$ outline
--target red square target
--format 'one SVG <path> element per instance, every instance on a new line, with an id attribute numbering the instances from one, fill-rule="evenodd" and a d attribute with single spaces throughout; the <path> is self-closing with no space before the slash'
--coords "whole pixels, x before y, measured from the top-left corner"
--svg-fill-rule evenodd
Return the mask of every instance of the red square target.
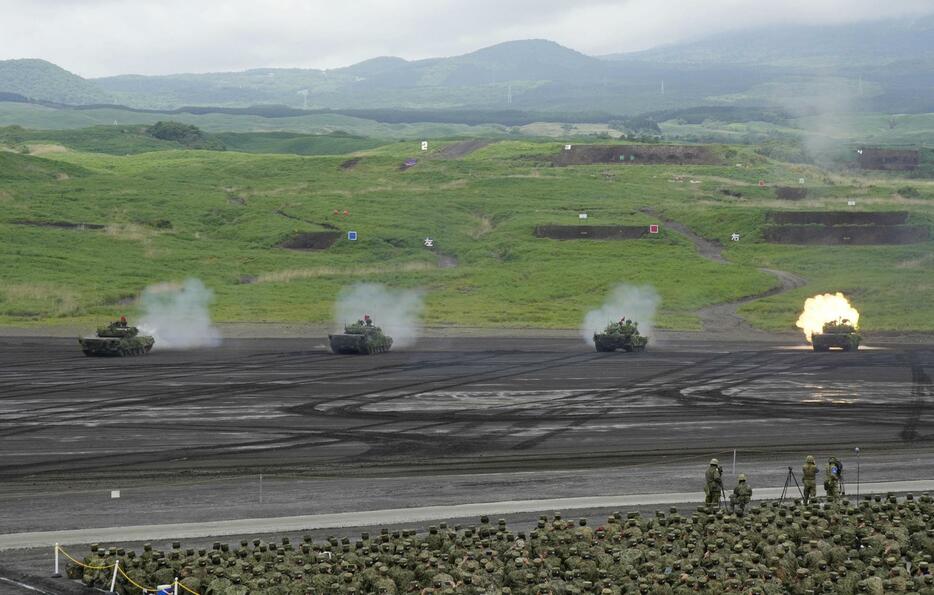
<path id="1" fill-rule="evenodd" d="M 659 225 L 657 224 L 651 224 L 649 227 L 649 233 L 654 234 L 660 233 L 659 232 Z"/>

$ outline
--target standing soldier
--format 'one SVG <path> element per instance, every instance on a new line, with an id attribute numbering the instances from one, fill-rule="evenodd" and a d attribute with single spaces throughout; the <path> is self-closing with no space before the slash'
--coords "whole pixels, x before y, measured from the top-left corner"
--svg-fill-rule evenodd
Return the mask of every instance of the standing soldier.
<path id="1" fill-rule="evenodd" d="M 814 457 L 812 455 L 808 455 L 802 469 L 803 473 L 803 480 L 804 486 L 803 499 L 805 504 L 807 504 L 811 498 L 816 497 L 816 477 L 818 470 Z"/>
<path id="2" fill-rule="evenodd" d="M 824 483 L 825 490 L 828 502 L 835 502 L 838 498 L 840 491 L 840 487 L 842 484 L 842 477 L 843 467 L 841 462 L 835 457 L 830 457 L 828 461 Z"/>
<path id="3" fill-rule="evenodd" d="M 747 478 L 745 474 L 740 474 L 738 478 L 738 483 L 730 497 L 730 511 L 733 512 L 738 508 L 740 517 L 744 514 L 745 508 L 750 502 L 752 495 L 752 490 L 747 483 Z"/>
<path id="4" fill-rule="evenodd" d="M 722 469 L 719 465 L 718 459 L 712 458 L 705 474 L 705 504 L 709 507 L 718 507 L 723 488 L 722 487 Z"/>

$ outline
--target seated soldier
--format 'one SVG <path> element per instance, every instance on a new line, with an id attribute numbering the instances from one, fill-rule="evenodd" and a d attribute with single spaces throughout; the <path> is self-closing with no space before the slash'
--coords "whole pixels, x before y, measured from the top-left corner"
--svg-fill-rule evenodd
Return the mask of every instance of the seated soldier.
<path id="1" fill-rule="evenodd" d="M 731 512 L 735 512 L 738 507 L 738 515 L 744 515 L 746 506 L 751 502 L 752 490 L 747 483 L 747 478 L 745 474 L 741 474 L 738 478 L 738 483 L 729 498 Z"/>

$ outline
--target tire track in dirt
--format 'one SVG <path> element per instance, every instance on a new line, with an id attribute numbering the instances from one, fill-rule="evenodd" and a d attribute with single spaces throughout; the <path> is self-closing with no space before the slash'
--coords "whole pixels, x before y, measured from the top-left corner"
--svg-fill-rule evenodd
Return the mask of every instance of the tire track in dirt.
<path id="1" fill-rule="evenodd" d="M 721 333 L 725 332 L 752 337 L 759 337 L 770 334 L 750 326 L 738 313 L 738 308 L 745 304 L 802 287 L 808 283 L 806 279 L 791 272 L 762 267 L 756 269 L 777 278 L 779 285 L 766 291 L 750 295 L 731 301 L 705 307 L 697 311 L 704 333 Z M 644 212 L 661 218 L 670 229 L 693 243 L 701 257 L 726 266 L 732 263 L 722 255 L 723 247 L 719 242 L 711 241 L 698 235 L 682 223 L 666 218 L 653 209 L 643 209 Z"/>

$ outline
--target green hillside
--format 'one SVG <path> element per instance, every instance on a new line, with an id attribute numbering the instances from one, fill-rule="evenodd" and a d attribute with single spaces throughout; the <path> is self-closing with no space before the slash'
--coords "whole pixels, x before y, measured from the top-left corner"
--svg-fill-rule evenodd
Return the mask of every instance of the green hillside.
<path id="1" fill-rule="evenodd" d="M 14 93 L 33 99 L 69 104 L 111 103 L 111 97 L 96 84 L 44 60 L 34 59 L 19 59 L 17 60 L 0 60 L 0 93 Z"/>
<path id="2" fill-rule="evenodd" d="M 744 147 L 713 147 L 725 165 L 587 165 L 555 168 L 551 163 L 563 143 L 500 141 L 455 159 L 443 151 L 448 143 L 434 142 L 426 154 L 413 142 L 398 142 L 356 153 L 360 160 L 348 165 L 346 156 L 257 155 L 237 152 L 167 150 L 122 156 L 75 151 L 47 153 L 43 158 L 0 151 L 0 262 L 5 280 L 0 288 L 0 322 L 7 324 L 92 323 L 125 310 L 132 314 L 132 300 L 149 284 L 199 277 L 217 293 L 213 316 L 220 321 L 329 322 L 333 298 L 344 286 L 362 280 L 425 290 L 428 324 L 572 328 L 617 283 L 652 284 L 662 296 L 660 324 L 668 328 L 697 329 L 700 307 L 766 291 L 777 282 L 756 267 L 765 266 L 796 272 L 808 278 L 808 287 L 753 303 L 744 310 L 756 325 L 789 330 L 805 297 L 819 291 L 843 291 L 854 298 L 866 329 L 934 329 L 934 302 L 917 298 L 934 292 L 934 242 L 896 246 L 787 246 L 764 243 L 765 213 L 773 209 L 845 208 L 846 200 L 857 199 L 861 210 L 909 210 L 912 223 L 934 223 L 934 183 L 885 175 L 844 175 L 771 161 Z M 649 206 L 726 245 L 724 253 L 732 265 L 703 259 L 691 242 L 663 226 L 659 236 L 617 241 L 536 239 L 532 230 L 540 224 L 577 224 L 579 211 L 589 212 L 588 224 L 646 226 L 659 220 L 641 210 Z M 359 232 L 356 243 L 342 238 L 327 250 L 299 251 L 277 247 L 295 234 L 330 229 Z M 794 205 L 775 200 L 773 187 L 760 188 L 758 182 L 794 184 L 800 176 L 809 179 L 812 197 Z M 403 160 L 416 157 L 416 166 L 400 170 Z M 423 246 L 426 235 L 436 240 L 433 250 Z M 728 241 L 732 232 L 742 233 L 741 242 Z"/>

